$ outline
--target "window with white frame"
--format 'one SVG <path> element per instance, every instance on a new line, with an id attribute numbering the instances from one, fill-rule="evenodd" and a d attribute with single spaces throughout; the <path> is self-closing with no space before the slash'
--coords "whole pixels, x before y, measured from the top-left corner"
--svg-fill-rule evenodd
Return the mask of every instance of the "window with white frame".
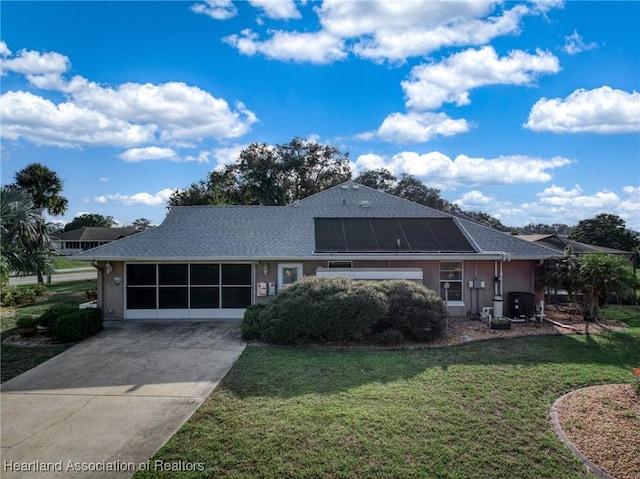
<path id="1" fill-rule="evenodd" d="M 278 263 L 278 288 L 284 288 L 289 286 L 299 279 L 303 276 L 303 267 L 302 263 Z"/>
<path id="2" fill-rule="evenodd" d="M 463 263 L 460 261 L 448 261 L 440 263 L 440 294 L 443 299 L 445 299 L 445 284 L 448 284 L 448 296 L 447 298 L 449 303 L 463 303 Z"/>

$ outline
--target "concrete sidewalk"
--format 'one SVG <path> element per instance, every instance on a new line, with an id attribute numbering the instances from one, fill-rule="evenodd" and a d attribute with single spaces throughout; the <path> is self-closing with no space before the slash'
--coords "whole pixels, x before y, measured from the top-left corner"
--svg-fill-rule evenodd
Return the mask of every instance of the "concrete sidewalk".
<path id="1" fill-rule="evenodd" d="M 245 345 L 240 339 L 240 322 L 113 322 L 100 334 L 75 346 L 33 369 L 1 385 L 1 440 L 2 454 L 0 474 L 3 478 L 128 478 L 140 468 L 163 466 L 147 462 L 149 458 L 178 430 L 210 394 L 244 350 Z M 196 464 L 182 467 L 202 467 Z"/>

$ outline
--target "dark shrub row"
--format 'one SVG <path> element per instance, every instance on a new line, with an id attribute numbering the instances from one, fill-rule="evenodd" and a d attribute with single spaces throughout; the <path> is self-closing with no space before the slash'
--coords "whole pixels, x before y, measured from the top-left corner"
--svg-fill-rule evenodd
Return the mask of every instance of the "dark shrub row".
<path id="1" fill-rule="evenodd" d="M 84 309 L 82 310 L 68 306 L 60 306 L 48 310 L 41 315 L 38 319 L 38 324 L 49 329 L 50 334 L 58 341 L 63 342 L 76 342 L 98 333 L 103 327 L 103 317 L 101 308 Z"/>
<path id="2" fill-rule="evenodd" d="M 398 344 L 406 340 L 423 342 L 438 336 L 444 327 L 445 310 L 442 300 L 432 291 L 421 285 L 407 281 L 356 281 L 345 278 L 306 277 L 281 292 L 266 306 L 254 306 L 247 309 L 242 327 L 243 338 L 247 340 L 258 339 L 277 344 L 300 344 L 312 342 L 321 343 L 343 341 L 368 341 L 375 340 L 384 344 Z"/>

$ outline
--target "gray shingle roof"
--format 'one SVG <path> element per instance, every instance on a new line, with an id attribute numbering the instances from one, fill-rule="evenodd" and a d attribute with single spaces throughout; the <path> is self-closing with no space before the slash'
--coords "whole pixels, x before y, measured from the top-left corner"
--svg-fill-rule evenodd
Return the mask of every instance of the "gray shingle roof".
<path id="1" fill-rule="evenodd" d="M 350 181 L 329 189 L 288 206 L 198 206 L 173 208 L 159 227 L 77 254 L 76 259 L 113 260 L 164 260 L 275 259 L 298 259 L 319 257 L 314 254 L 315 244 L 314 218 L 319 217 L 452 217 L 447 214 L 358 184 Z M 505 252 L 513 257 L 541 258 L 553 255 L 553 251 L 463 219 L 454 218 L 477 252 L 470 255 Z M 411 257 L 429 257 L 424 254 Z"/>
<path id="2" fill-rule="evenodd" d="M 82 227 L 72 230 L 52 235 L 55 239 L 67 241 L 112 241 L 136 233 L 136 228 L 130 228 L 88 227 Z"/>

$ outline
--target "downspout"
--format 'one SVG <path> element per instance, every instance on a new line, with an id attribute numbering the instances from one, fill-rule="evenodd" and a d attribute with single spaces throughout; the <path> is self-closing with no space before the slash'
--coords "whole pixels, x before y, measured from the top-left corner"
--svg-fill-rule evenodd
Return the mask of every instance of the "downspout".
<path id="1" fill-rule="evenodd" d="M 504 303 L 503 294 L 503 262 L 512 260 L 507 252 L 499 252 L 502 256 L 501 260 L 496 260 L 494 264 L 494 271 L 495 275 L 494 280 L 494 299 L 493 303 L 494 313 L 494 317 L 499 318 L 503 316 Z"/>

